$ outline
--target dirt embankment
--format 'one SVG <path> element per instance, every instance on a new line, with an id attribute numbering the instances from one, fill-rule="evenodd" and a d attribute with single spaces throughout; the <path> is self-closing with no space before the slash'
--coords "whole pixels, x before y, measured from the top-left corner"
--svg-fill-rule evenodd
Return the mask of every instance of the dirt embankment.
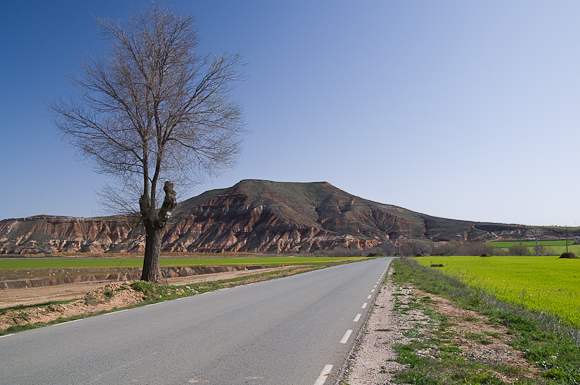
<path id="1" fill-rule="evenodd" d="M 83 298 L 66 304 L 52 304 L 47 306 L 31 307 L 20 309 L 4 311 L 0 318 L 0 330 L 4 330 L 12 326 L 17 325 L 33 324 L 38 322 L 47 323 L 62 318 L 68 318 L 84 314 L 90 314 L 130 306 L 142 301 L 145 297 L 143 293 L 133 290 L 127 283 L 114 283 L 84 293 Z"/>
<path id="2" fill-rule="evenodd" d="M 65 319 L 81 315 L 87 315 L 129 307 L 142 301 L 146 298 L 143 292 L 133 289 L 128 282 L 104 282 L 94 283 L 72 284 L 54 286 L 18 289 L 0 290 L 0 308 L 5 308 L 23 305 L 28 307 L 0 311 L 0 330 L 4 330 L 12 326 L 39 323 L 46 323 L 60 319 Z M 165 282 L 169 285 L 182 287 L 170 287 L 171 293 L 184 296 L 195 294 L 195 290 L 186 285 L 197 283 L 238 278 L 262 273 L 275 272 L 274 276 L 287 274 L 287 270 L 291 270 L 291 274 L 315 269 L 311 266 L 281 267 L 231 271 L 201 275 L 167 278 Z M 75 300 L 67 303 L 38 306 L 31 305 L 62 300 Z M 243 283 L 248 283 L 265 279 L 259 277 L 248 277 Z"/>
<path id="3" fill-rule="evenodd" d="M 15 288 L 0 290 L 0 309 L 22 305 L 31 305 L 55 301 L 63 301 L 83 297 L 87 292 L 99 289 L 118 280 L 106 280 L 82 279 L 77 276 L 72 283 L 44 286 L 19 286 Z M 163 274 L 166 278 L 162 279 L 162 283 L 173 285 L 183 285 L 194 283 L 241 277 L 253 274 L 280 270 L 288 267 L 266 268 L 259 266 L 210 266 L 203 269 L 196 267 L 183 267 L 170 269 L 174 273 Z M 119 281 L 127 281 L 139 279 L 140 274 L 133 278 Z M 83 278 L 96 278 L 96 276 L 83 274 Z M 29 280 L 33 282 L 40 282 L 41 278 L 37 280 Z M 113 273 L 106 276 L 118 275 Z M 164 269 L 167 273 L 169 269 Z"/>
<path id="4" fill-rule="evenodd" d="M 114 268 L 84 269 L 56 268 L 58 269 L 41 269 L 24 272 L 20 271 L 4 272 L 0 275 L 0 290 L 51 286 L 67 284 L 77 284 L 103 282 L 118 282 L 136 280 L 140 279 L 141 273 L 141 268 L 126 268 L 118 269 Z M 162 279 L 229 272 L 263 269 L 265 266 L 257 265 L 246 265 L 242 266 L 189 266 L 167 267 L 161 268 L 161 273 Z"/>

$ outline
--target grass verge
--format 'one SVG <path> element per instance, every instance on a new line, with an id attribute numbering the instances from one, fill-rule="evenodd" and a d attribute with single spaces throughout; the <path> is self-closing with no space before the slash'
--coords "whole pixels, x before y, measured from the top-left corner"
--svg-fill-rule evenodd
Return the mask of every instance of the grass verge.
<path id="1" fill-rule="evenodd" d="M 488 345 L 502 338 L 499 332 L 490 331 L 475 333 L 464 333 L 459 338 L 454 324 L 449 318 L 435 311 L 428 296 L 404 301 L 400 300 L 403 296 L 396 296 L 395 311 L 410 314 L 414 311 L 420 311 L 429 319 L 407 332 L 408 341 L 393 346 L 398 355 L 397 361 L 408 366 L 406 370 L 395 375 L 399 383 L 412 384 L 580 384 L 580 348 L 577 337 L 578 329 L 564 328 L 557 322 L 552 323 L 545 316 L 527 312 L 501 302 L 482 291 L 470 287 L 435 270 L 422 266 L 411 260 L 394 260 L 393 265 L 395 271 L 392 277 L 394 283 L 402 287 L 410 285 L 424 292 L 447 298 L 458 307 L 482 316 L 491 327 L 504 330 L 504 342 L 525 359 L 526 365 L 509 365 L 501 360 L 490 360 L 483 352 L 489 352 Z M 465 354 L 463 346 L 467 344 L 475 345 L 481 354 Z M 473 315 L 465 319 L 474 323 L 481 322 Z"/>

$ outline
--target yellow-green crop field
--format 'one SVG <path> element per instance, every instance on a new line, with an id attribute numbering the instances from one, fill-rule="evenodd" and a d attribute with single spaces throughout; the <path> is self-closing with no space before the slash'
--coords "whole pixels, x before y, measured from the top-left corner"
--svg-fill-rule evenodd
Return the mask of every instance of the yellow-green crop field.
<path id="1" fill-rule="evenodd" d="M 471 286 L 483 289 L 500 299 L 522 307 L 526 309 L 555 315 L 567 323 L 580 327 L 580 259 L 561 259 L 557 257 L 531 256 L 483 257 L 460 256 L 451 257 L 429 257 L 415 258 L 420 263 L 427 266 L 434 264 L 443 264 L 443 267 L 436 268 L 448 275 L 456 277 Z"/>

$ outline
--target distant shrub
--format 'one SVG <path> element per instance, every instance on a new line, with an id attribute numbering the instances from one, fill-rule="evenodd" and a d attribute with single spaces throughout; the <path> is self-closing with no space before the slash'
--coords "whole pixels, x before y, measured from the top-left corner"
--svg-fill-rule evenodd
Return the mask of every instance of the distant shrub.
<path id="1" fill-rule="evenodd" d="M 505 256 L 507 255 L 505 251 L 501 248 L 497 247 L 492 249 L 491 255 L 496 256 Z"/>
<path id="2" fill-rule="evenodd" d="M 562 254 L 561 255 L 559 258 L 573 259 L 577 259 L 579 258 L 575 253 L 571 252 L 566 252 Z"/>
<path id="3" fill-rule="evenodd" d="M 508 248 L 508 253 L 509 255 L 518 256 L 525 256 L 530 255 L 530 252 L 527 246 L 523 245 L 523 243 L 521 242 L 513 245 Z"/>

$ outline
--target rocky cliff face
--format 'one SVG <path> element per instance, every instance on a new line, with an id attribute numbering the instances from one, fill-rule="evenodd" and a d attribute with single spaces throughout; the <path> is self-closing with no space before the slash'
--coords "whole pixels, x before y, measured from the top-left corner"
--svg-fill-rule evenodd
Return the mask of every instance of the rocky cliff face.
<path id="1" fill-rule="evenodd" d="M 369 201 L 344 192 L 325 182 L 315 183 L 284 183 L 254 180 L 245 180 L 228 189 L 209 191 L 179 204 L 167 226 L 162 245 L 163 251 L 180 252 L 219 252 L 223 251 L 274 252 L 308 252 L 338 248 L 361 250 L 371 248 L 384 242 L 395 241 L 402 238 L 442 241 L 451 240 L 490 240 L 525 235 L 525 227 L 468 222 L 432 217 L 393 206 Z M 0 254 L 25 254 L 67 252 L 140 252 L 144 250 L 144 232 L 141 226 L 124 217 L 82 218 L 47 216 L 36 216 L 22 219 L 9 219 L 0 221 Z"/>
<path id="2" fill-rule="evenodd" d="M 107 218 L 78 218 L 41 215 L 22 219 L 9 219 L 0 221 L 0 254 L 27 254 L 65 252 L 101 252 L 105 251 L 136 252 L 144 248 L 144 233 L 140 227 L 133 224 L 128 220 Z"/>

